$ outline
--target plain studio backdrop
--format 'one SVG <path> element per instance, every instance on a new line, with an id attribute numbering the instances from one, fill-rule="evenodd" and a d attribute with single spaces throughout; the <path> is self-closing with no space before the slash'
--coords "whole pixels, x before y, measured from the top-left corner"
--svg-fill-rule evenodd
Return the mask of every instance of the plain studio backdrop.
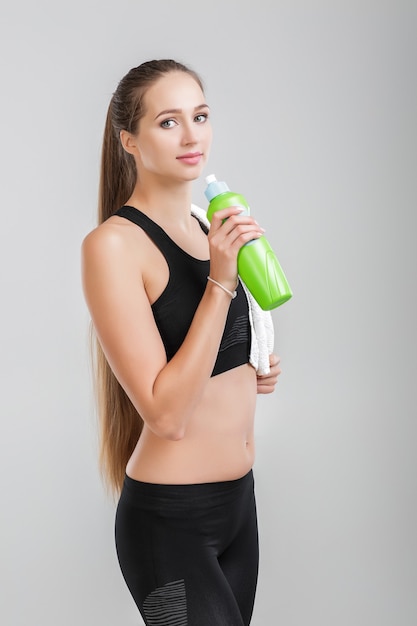
<path id="1" fill-rule="evenodd" d="M 259 398 L 256 423 L 257 457 L 255 466 L 260 532 L 261 564 L 253 626 L 413 626 L 417 623 L 416 398 L 416 288 L 417 5 L 405 0 L 282 0 L 192 2 L 188 1 L 78 0 L 68 3 L 23 0 L 3 3 L 0 10 L 1 85 L 1 385 L 1 482 L 0 623 L 5 626 L 130 626 L 142 623 L 119 571 L 113 540 L 114 502 L 105 494 L 97 468 L 96 426 L 88 352 L 88 315 L 80 286 L 80 244 L 95 224 L 100 147 L 107 105 L 119 79 L 132 67 L 152 58 L 172 57 L 190 65 L 202 75 L 212 113 L 214 143 L 208 170 L 247 197 L 253 213 L 263 226 L 293 288 L 294 298 L 273 313 L 283 372 L 275 395 Z M 205 208 L 204 179 L 195 183 L 194 202 Z"/>

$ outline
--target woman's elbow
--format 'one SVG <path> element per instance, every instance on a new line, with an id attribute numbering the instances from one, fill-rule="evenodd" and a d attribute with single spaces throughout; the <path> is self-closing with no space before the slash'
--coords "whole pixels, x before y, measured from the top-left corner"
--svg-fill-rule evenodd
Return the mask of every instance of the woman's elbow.
<path id="1" fill-rule="evenodd" d="M 164 414 L 153 420 L 152 430 L 160 438 L 172 441 L 181 441 L 185 436 L 185 425 L 182 421 L 180 422 L 171 414 Z"/>

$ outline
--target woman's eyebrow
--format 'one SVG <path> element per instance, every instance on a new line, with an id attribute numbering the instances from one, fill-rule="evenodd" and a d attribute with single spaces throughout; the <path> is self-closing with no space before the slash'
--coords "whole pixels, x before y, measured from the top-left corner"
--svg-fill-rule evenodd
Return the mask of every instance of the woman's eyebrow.
<path id="1" fill-rule="evenodd" d="M 174 114 L 180 114 L 182 113 L 182 109 L 168 109 L 160 112 L 154 119 L 155 120 L 159 118 L 161 116 L 169 114 L 169 115 Z M 194 112 L 195 111 L 205 108 L 209 108 L 209 106 L 205 103 L 198 105 L 194 108 Z"/>

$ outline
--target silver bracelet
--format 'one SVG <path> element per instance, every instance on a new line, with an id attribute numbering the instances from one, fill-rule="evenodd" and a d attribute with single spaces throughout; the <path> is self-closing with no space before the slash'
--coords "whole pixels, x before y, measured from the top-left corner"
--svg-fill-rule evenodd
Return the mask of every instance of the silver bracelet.
<path id="1" fill-rule="evenodd" d="M 224 291 L 233 299 L 237 296 L 237 292 L 236 289 L 233 291 L 231 291 L 224 286 L 220 283 L 213 279 L 209 276 L 207 276 L 207 280 L 215 284 L 219 287 Z M 238 284 L 238 280 L 236 286 L 237 289 Z"/>

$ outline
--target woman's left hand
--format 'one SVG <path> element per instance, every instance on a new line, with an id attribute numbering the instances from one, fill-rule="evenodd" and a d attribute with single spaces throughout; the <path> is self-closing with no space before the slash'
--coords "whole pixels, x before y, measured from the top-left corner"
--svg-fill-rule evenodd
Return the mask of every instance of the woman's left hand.
<path id="1" fill-rule="evenodd" d="M 281 373 L 280 364 L 280 358 L 274 354 L 269 355 L 270 370 L 269 374 L 263 375 L 257 375 L 257 394 L 268 394 L 273 392 L 278 381 L 278 377 Z"/>

